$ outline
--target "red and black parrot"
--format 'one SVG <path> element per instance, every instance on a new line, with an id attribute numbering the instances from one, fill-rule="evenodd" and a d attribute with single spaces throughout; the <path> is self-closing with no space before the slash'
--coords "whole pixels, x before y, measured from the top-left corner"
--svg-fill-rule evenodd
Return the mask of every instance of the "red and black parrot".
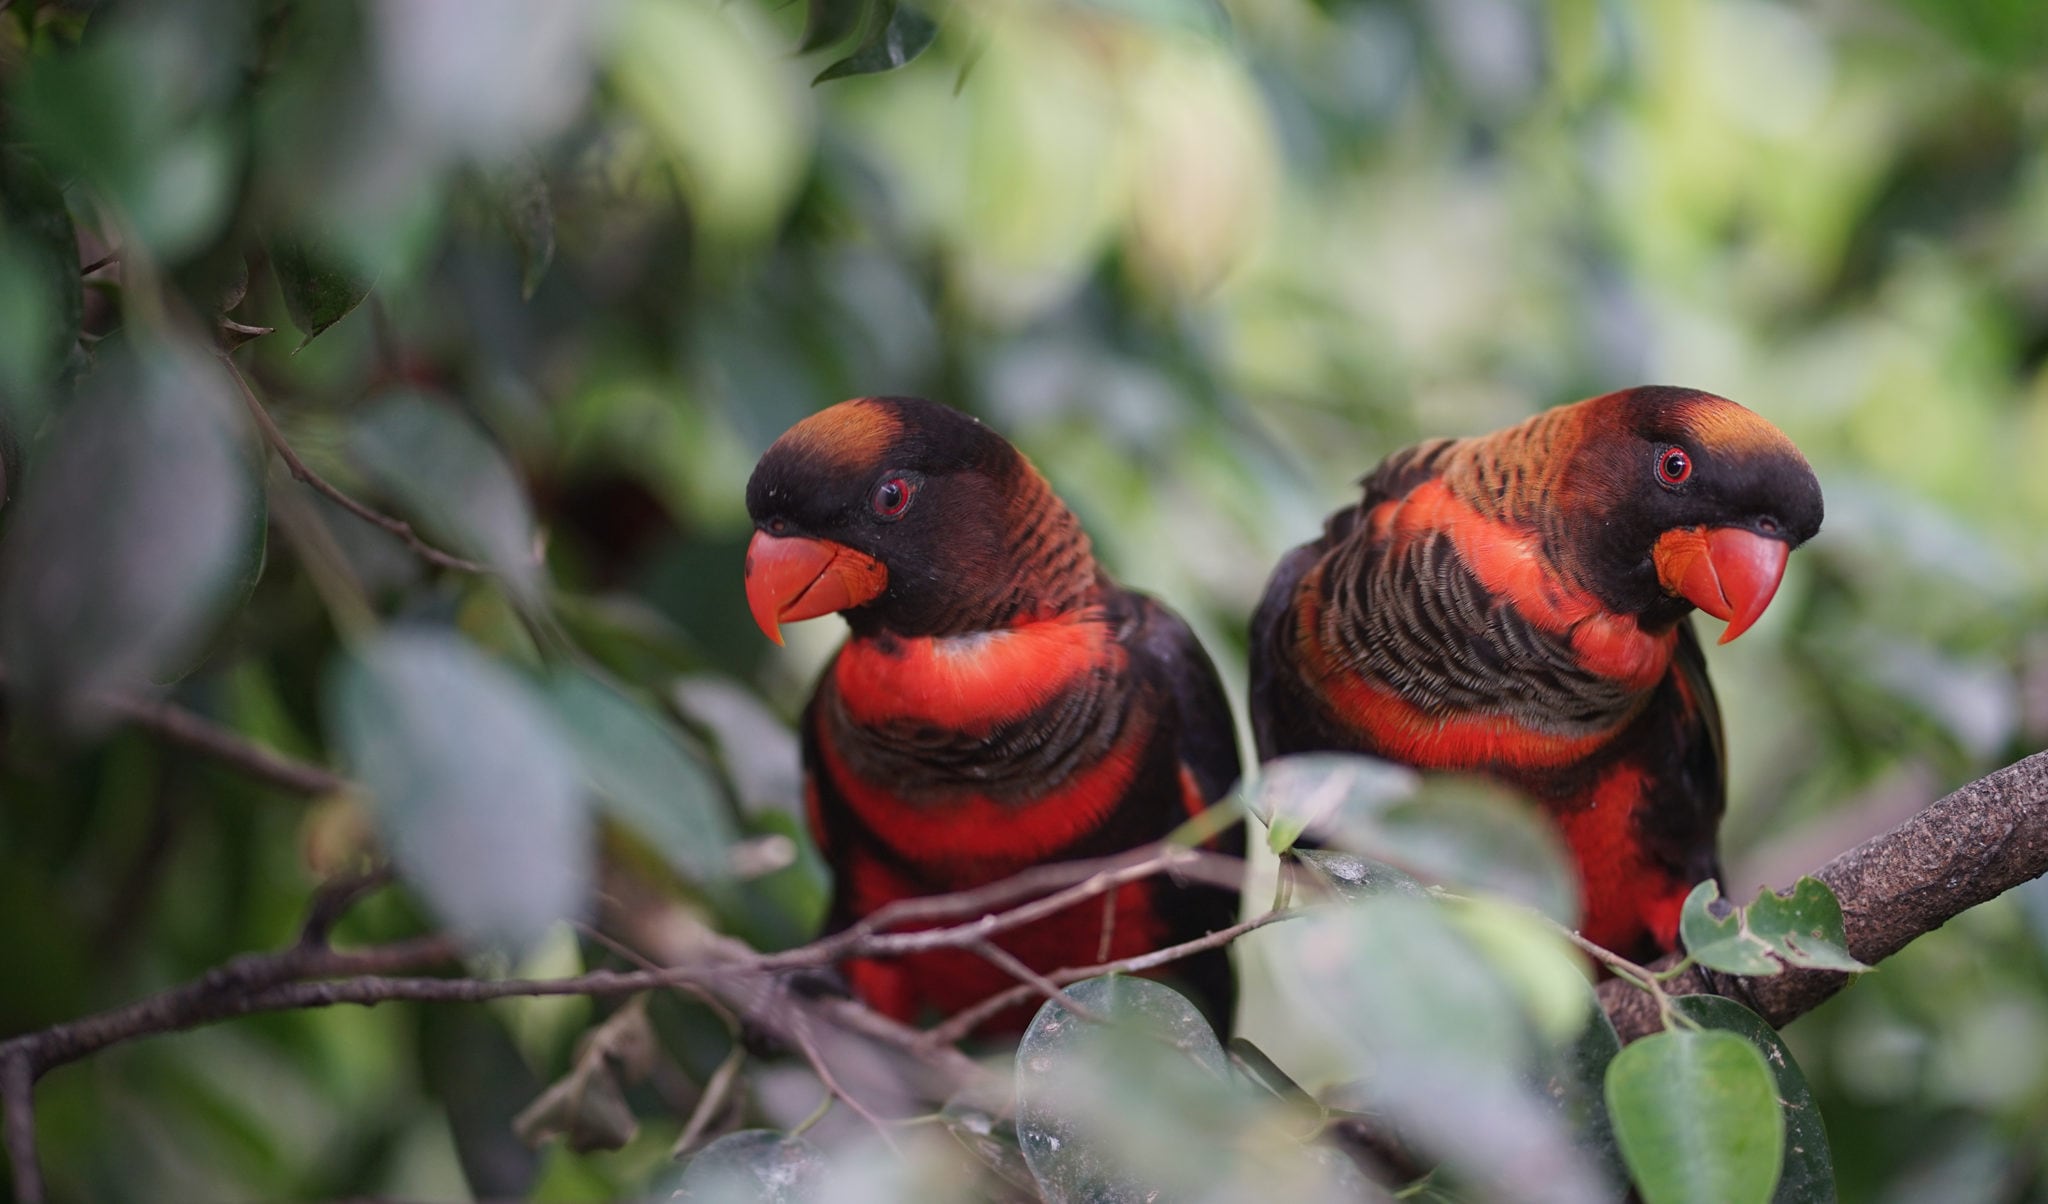
<path id="1" fill-rule="evenodd" d="M 793 426 L 766 451 L 747 486 L 747 506 L 756 528 L 746 556 L 746 593 L 756 622 L 778 644 L 781 624 L 839 612 L 850 628 L 801 718 L 808 824 L 835 876 L 828 925 L 836 931 L 894 900 L 974 888 L 1042 863 L 1118 853 L 1162 837 L 1229 791 L 1241 772 L 1231 713 L 1213 665 L 1183 620 L 1155 600 L 1117 585 L 1098 564 L 1080 524 L 1023 454 L 975 418 L 927 400 L 878 396 L 839 403 Z M 1230 925 L 1237 910 L 1233 893 L 1152 878 L 1001 935 L 995 942 L 1040 973 L 1144 953 Z M 925 1014 L 950 1015 L 1015 984 L 1012 977 L 971 951 L 947 950 L 846 966 L 856 996 L 906 1022 Z M 1234 994 L 1226 954 L 1215 949 L 1167 968 L 1227 1032 Z M 1029 1006 L 984 1025 L 984 1034 L 1022 1028 Z M 1241 852 L 1241 828 L 1211 846 Z"/>
<path id="2" fill-rule="evenodd" d="M 1774 425 L 1730 400 L 1685 388 L 1639 387 L 1560 407 L 1488 436 L 1428 441 L 1393 454 L 1362 480 L 1363 499 L 1329 517 L 1322 538 L 1292 550 L 1275 570 L 1252 622 L 1250 708 L 1260 758 L 1317 750 L 1361 751 L 1422 769 L 1482 773 L 1534 798 L 1557 823 L 1578 864 L 1587 938 L 1628 957 L 1673 949 L 1682 902 L 1694 884 L 1719 875 L 1716 835 L 1725 800 L 1725 760 L 1719 711 L 1689 614 L 1696 608 L 1727 622 L 1723 643 L 1748 630 L 1773 598 L 1792 549 L 1817 534 L 1824 513 L 1821 489 L 1806 459 Z"/>

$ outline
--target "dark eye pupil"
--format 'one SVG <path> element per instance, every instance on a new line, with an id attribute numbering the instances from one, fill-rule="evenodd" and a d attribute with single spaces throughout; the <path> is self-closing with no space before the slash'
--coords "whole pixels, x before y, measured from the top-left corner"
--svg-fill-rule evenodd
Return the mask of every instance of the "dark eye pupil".
<path id="1" fill-rule="evenodd" d="M 1665 477 L 1670 480 L 1676 481 L 1682 479 L 1688 474 L 1689 464 L 1685 454 L 1676 450 L 1666 453 L 1662 463 L 1662 470 Z"/>
<path id="2" fill-rule="evenodd" d="M 892 481 L 883 485 L 877 496 L 878 507 L 884 511 L 893 512 L 900 508 L 904 501 L 904 485 L 899 481 Z"/>

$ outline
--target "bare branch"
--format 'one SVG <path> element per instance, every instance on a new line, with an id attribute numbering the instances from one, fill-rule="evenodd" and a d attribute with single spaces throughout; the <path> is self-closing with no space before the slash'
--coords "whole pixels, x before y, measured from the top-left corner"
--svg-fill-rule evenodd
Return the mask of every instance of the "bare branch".
<path id="1" fill-rule="evenodd" d="M 14 1197 L 23 1204 L 35 1204 L 44 1199 L 44 1187 L 36 1148 L 33 1091 L 36 1072 L 26 1051 L 0 1055 L 0 1106 L 4 1106 L 4 1144 L 11 1164 Z"/>
<path id="2" fill-rule="evenodd" d="M 339 793 L 349 786 L 348 780 L 326 767 L 295 759 L 253 742 L 232 730 L 172 704 L 125 694 L 109 698 L 106 703 L 117 716 L 167 740 L 239 770 L 249 776 L 292 793 L 315 797 Z"/>
<path id="3" fill-rule="evenodd" d="M 1144 954 L 1088 966 L 1057 969 L 1044 978 L 1060 986 L 1109 973 L 1140 973 L 1230 943 L 1249 932 L 1300 913 L 1296 910 L 1274 910 L 1209 934 Z M 966 1037 L 991 1017 L 1043 993 L 1035 984 L 1020 984 L 957 1013 L 923 1034 L 925 1043 L 948 1048 Z"/>
<path id="4" fill-rule="evenodd" d="M 440 567 L 468 573 L 489 574 L 495 572 L 489 565 L 450 554 L 424 541 L 406 521 L 368 507 L 333 485 L 307 467 L 290 445 L 230 354 L 224 351 L 217 355 L 237 385 L 253 418 L 267 442 L 285 463 L 295 478 L 311 487 L 353 515 L 396 536 L 424 559 Z"/>
<path id="5" fill-rule="evenodd" d="M 1833 859 L 1813 874 L 1833 888 L 1842 905 L 1850 954 L 1873 965 L 1963 912 L 2048 872 L 2048 753 L 2044 751 L 1962 787 L 1889 832 Z M 1664 984 L 1669 994 L 1717 993 L 1742 1001 L 1775 1026 L 1782 1026 L 1818 1006 L 1841 989 L 1851 977 L 1842 973 L 1791 968 L 1774 977 L 1738 979 L 1693 967 Z M 1658 1030 L 1655 1000 L 1628 984 L 1612 980 L 1600 987 L 1604 1009 L 1626 1039 Z M 1663 971 L 1678 963 L 1674 955 L 1649 967 Z"/>

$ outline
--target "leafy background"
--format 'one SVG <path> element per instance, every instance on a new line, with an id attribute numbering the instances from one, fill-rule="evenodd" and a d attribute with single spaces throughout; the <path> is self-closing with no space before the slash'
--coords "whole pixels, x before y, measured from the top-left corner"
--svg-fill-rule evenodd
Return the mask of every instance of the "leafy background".
<path id="1" fill-rule="evenodd" d="M 2019 0 L 1310 3 L 1306 0 L 1008 0 L 879 14 L 857 5 L 708 0 L 14 3 L 0 10 L 0 445 L 7 449 L 0 625 L 12 730 L 0 782 L 0 1032 L 25 1030 L 118 1002 L 291 937 L 308 885 L 385 823 L 404 835 L 480 813 L 535 908 L 585 888 L 575 751 L 610 736 L 606 849 L 675 864 L 681 893 L 758 945 L 794 943 L 816 922 L 822 876 L 794 835 L 791 717 L 840 629 L 809 623 L 778 653 L 750 625 L 739 586 L 743 481 L 760 449 L 800 415 L 847 395 L 920 393 L 981 413 L 1032 455 L 1083 517 L 1113 571 L 1188 615 L 1242 697 L 1243 625 L 1269 567 L 1383 454 L 1420 436 L 1488 430 L 1546 406 L 1641 381 L 1706 387 L 1763 411 L 1808 451 L 1828 493 L 1828 522 L 1755 632 L 1710 657 L 1732 735 L 1731 896 L 1791 879 L 1955 784 L 2048 743 L 2048 10 Z M 587 1002 L 280 1015 L 126 1048 L 51 1076 L 38 1095 L 45 1162 L 63 1193 L 107 1199 L 461 1195 L 474 1186 L 569 1200 L 638 1189 L 663 1162 L 660 1107 L 624 1154 L 531 1153 L 508 1138 L 509 1116 L 571 1065 Z M 2036 884 L 1925 939 L 1788 1034 L 1827 1115 L 1844 1199 L 2010 1200 L 2041 1192 L 2048 1137 L 2048 895 Z M 393 781 L 436 782 L 420 747 L 505 753 L 506 779 L 451 778 L 425 802 L 294 801 L 95 719 L 94 688 L 142 672 L 175 682 L 177 701 L 281 748 Z M 221 311 L 259 327 L 244 369 L 308 464 L 500 576 L 442 573 L 281 473 L 260 478 L 233 384 L 202 351 Z M 1248 1031 L 1313 1085 L 1315 1054 L 1279 1031 L 1265 944 L 1246 949 Z M 424 904 L 446 917 L 477 897 L 514 946 L 536 925 L 478 878 Z M 744 833 L 777 870 L 745 878 L 689 858 Z M 518 956 L 528 972 L 573 971 L 594 954 L 557 930 Z M 416 905 L 392 895 L 350 920 L 354 938 L 411 931 Z M 765 1071 L 756 1094 L 783 1125 L 814 1102 Z M 719 1053 L 670 1016 L 699 1082 Z M 74 265 L 120 251 L 77 289 Z"/>

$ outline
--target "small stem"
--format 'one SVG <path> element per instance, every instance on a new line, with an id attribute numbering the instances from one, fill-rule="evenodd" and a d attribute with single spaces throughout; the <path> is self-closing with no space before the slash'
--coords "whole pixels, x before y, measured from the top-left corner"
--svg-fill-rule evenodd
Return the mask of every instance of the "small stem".
<path id="1" fill-rule="evenodd" d="M 269 446 L 283 459 L 295 478 L 311 487 L 353 515 L 401 539 L 421 557 L 440 567 L 475 574 L 492 574 L 495 570 L 483 563 L 452 555 L 429 544 L 418 536 L 410 523 L 370 508 L 334 486 L 305 465 L 261 402 L 230 353 L 223 351 L 217 355 L 237 385 L 254 420 Z"/>
<path id="2" fill-rule="evenodd" d="M 833 1091 L 827 1088 L 817 1108 L 789 1131 L 789 1136 L 793 1137 L 800 1136 L 820 1122 L 829 1112 L 840 1097 Z"/>

